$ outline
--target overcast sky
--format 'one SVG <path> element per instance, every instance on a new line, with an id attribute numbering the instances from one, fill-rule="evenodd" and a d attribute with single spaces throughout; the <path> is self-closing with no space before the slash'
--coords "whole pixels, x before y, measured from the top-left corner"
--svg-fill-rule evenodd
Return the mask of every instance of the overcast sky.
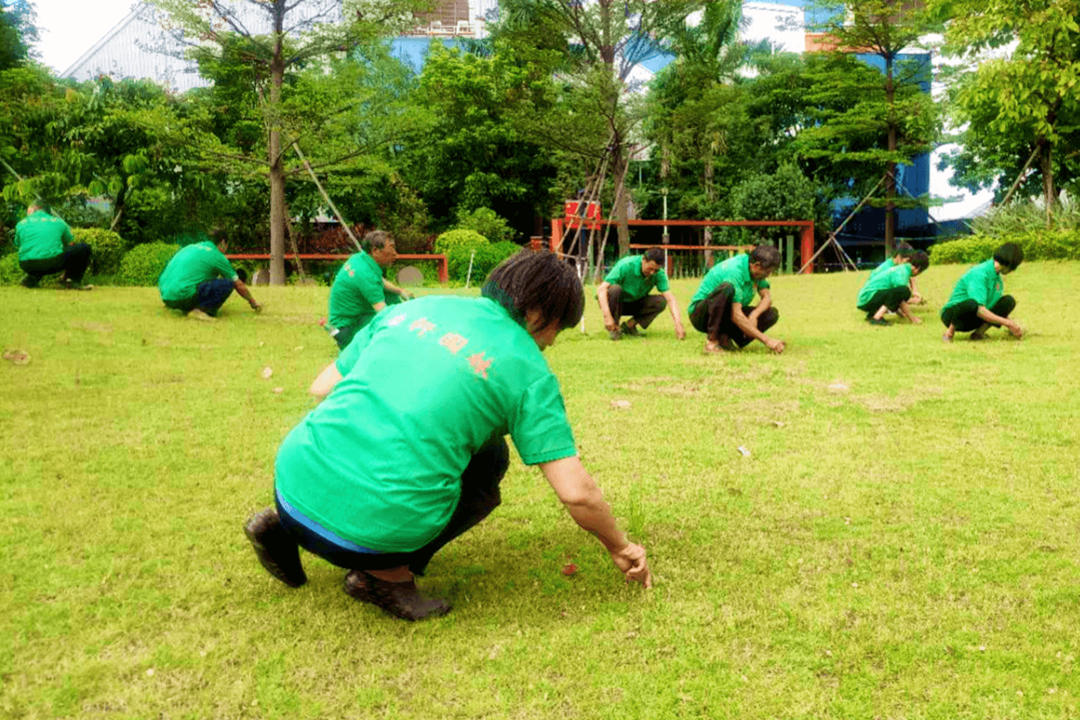
<path id="1" fill-rule="evenodd" d="M 133 0 L 31 0 L 36 12 L 36 22 L 40 38 L 35 48 L 42 62 L 61 74 L 67 68 L 130 12 L 131 8 L 138 3 Z"/>

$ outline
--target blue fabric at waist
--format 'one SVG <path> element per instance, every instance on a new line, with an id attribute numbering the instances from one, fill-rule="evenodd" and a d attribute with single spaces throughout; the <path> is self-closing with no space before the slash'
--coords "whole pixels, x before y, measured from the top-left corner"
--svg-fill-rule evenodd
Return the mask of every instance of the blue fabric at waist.
<path id="1" fill-rule="evenodd" d="M 328 542 L 350 551 L 368 554 L 383 554 L 379 551 L 358 545 L 337 535 L 328 529 L 309 518 L 287 502 L 275 488 L 275 495 L 277 503 L 285 510 L 292 519 Z"/>

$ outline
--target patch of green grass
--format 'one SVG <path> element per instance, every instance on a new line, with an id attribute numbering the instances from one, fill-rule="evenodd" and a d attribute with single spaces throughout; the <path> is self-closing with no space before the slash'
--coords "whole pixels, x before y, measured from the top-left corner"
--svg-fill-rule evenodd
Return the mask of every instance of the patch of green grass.
<path id="1" fill-rule="evenodd" d="M 586 330 L 566 330 L 547 356 L 561 383 L 582 456 L 634 538 L 647 546 L 657 579 L 653 591 L 624 586 L 601 547 L 570 520 L 538 472 L 513 461 L 503 485 L 504 503 L 488 520 L 437 555 L 422 585 L 456 606 L 445 619 L 406 625 L 341 593 L 342 571 L 305 554 L 310 583 L 294 591 L 273 580 L 258 566 L 240 528 L 245 517 L 270 502 L 273 457 L 281 438 L 314 405 L 305 388 L 337 353 L 315 320 L 325 313 L 327 288 L 254 289 L 267 310 L 256 316 L 234 297 L 214 324 L 186 320 L 162 308 L 153 289 L 99 288 L 89 294 L 1 287 L 3 348 L 29 351 L 30 365 L 0 364 L 0 717 L 355 718 L 1070 718 L 1080 716 L 1080 484 L 1077 471 L 1080 343 L 1070 311 L 1080 299 L 1080 264 L 1026 263 L 1006 281 L 1029 337 L 943 344 L 936 313 L 964 266 L 932 267 L 918 282 L 932 304 L 917 309 L 924 326 L 869 327 L 853 301 L 865 274 L 781 277 L 772 284 L 787 352 L 773 357 L 759 343 L 740 353 L 705 357 L 699 333 L 678 343 L 665 313 L 642 339 L 607 340 L 590 288 Z M 673 283 L 684 310 L 696 283 Z M 572 578 L 559 573 L 569 559 L 580 567 Z"/>

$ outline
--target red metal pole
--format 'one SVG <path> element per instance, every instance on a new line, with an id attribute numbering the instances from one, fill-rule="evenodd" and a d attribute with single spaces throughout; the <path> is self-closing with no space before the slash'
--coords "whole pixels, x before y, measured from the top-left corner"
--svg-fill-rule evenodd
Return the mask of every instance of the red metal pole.
<path id="1" fill-rule="evenodd" d="M 563 232 L 563 222 L 561 218 L 553 218 L 551 222 L 551 228 L 550 249 L 553 253 L 559 251 Z"/>
<path id="2" fill-rule="evenodd" d="M 800 254 L 801 252 L 801 264 L 807 267 L 803 270 L 803 274 L 812 274 L 813 268 L 808 265 L 814 251 L 814 231 L 813 222 L 802 228 Z"/>

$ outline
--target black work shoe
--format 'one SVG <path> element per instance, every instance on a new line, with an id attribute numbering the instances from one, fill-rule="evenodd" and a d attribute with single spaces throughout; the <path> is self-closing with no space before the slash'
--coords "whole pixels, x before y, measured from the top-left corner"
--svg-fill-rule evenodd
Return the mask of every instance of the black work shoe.
<path id="1" fill-rule="evenodd" d="M 634 337 L 639 337 L 645 335 L 638 328 L 636 324 L 632 326 L 625 322 L 622 322 L 620 328 L 621 332 L 626 335 Z"/>
<path id="2" fill-rule="evenodd" d="M 616 329 L 614 330 L 610 330 L 608 331 L 610 339 L 613 341 L 617 341 L 621 339 L 621 334 L 620 330 Z"/>
<path id="3" fill-rule="evenodd" d="M 21 282 L 21 285 L 26 288 L 37 288 L 40 282 L 40 278 L 35 277 L 26 275 Z"/>
<path id="4" fill-rule="evenodd" d="M 887 326 L 891 324 L 888 321 L 882 318 L 880 319 L 871 317 L 867 319 L 868 324 L 879 326 Z"/>
<path id="5" fill-rule="evenodd" d="M 345 576 L 344 589 L 347 594 L 358 600 L 372 604 L 399 618 L 411 621 L 448 614 L 451 608 L 450 604 L 443 600 L 422 595 L 417 588 L 414 580 L 403 582 L 392 582 L 379 579 L 369 573 L 359 570 L 352 570 Z"/>
<path id="6" fill-rule="evenodd" d="M 294 539 L 282 525 L 276 509 L 267 508 L 248 519 L 244 526 L 244 530 L 254 549 L 258 559 L 265 569 L 278 580 L 292 587 L 298 587 L 306 583 L 307 579 L 299 558 L 298 545 Z"/>

